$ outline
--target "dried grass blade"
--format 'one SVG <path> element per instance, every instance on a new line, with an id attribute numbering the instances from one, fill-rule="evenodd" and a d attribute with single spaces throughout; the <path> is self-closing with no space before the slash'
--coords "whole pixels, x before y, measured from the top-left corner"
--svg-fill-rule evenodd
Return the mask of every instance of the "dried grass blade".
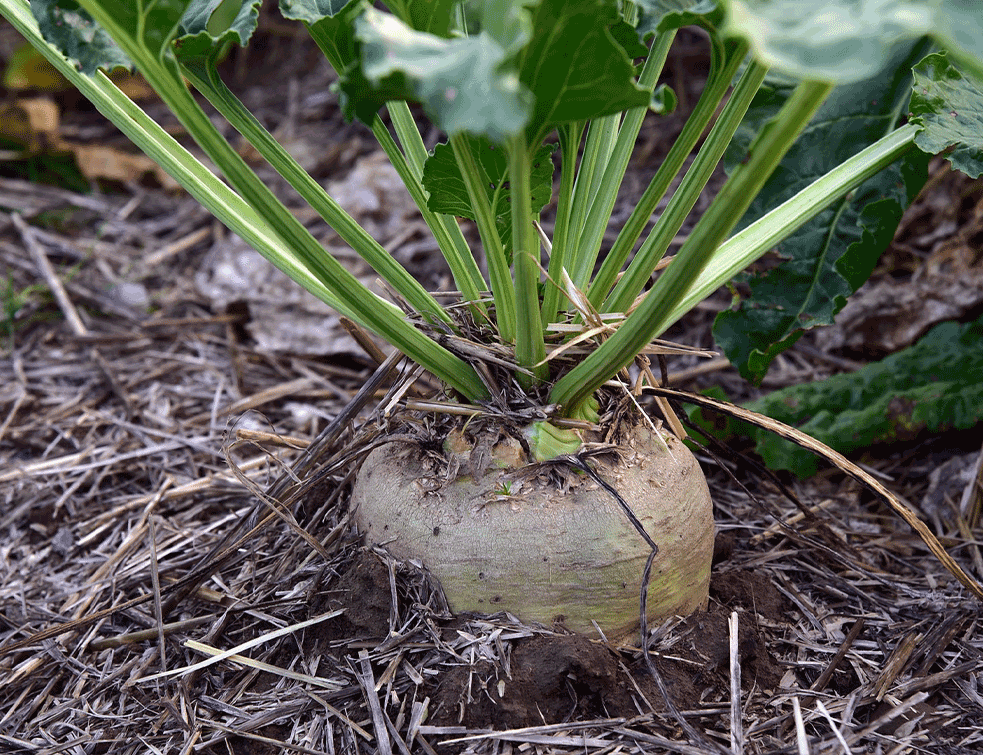
<path id="1" fill-rule="evenodd" d="M 849 633 L 839 647 L 827 666 L 810 688 L 811 690 L 820 691 L 825 688 L 839 664 L 841 663 L 865 626 L 865 621 L 864 617 L 860 617 L 855 622 Z"/>
<path id="2" fill-rule="evenodd" d="M 970 528 L 975 528 L 978 523 L 983 512 L 983 450 L 981 450 L 976 462 L 973 479 L 967 486 L 960 501 L 959 512 Z"/>
<path id="3" fill-rule="evenodd" d="M 285 752 L 285 751 L 301 753 L 304 755 L 326 755 L 325 751 L 310 748 L 261 735 L 253 732 L 240 730 L 215 722 L 209 722 L 209 726 L 224 732 L 231 734 L 266 745 L 274 749 L 271 751 Z M 205 745 L 210 744 L 206 741 Z"/>
<path id="4" fill-rule="evenodd" d="M 949 680 L 966 676 L 978 671 L 983 666 L 983 662 L 976 660 L 969 660 L 946 669 L 926 676 L 917 677 L 897 685 L 896 690 L 897 694 L 908 694 L 924 690 L 930 690 L 943 684 Z"/>
<path id="5" fill-rule="evenodd" d="M 392 750 L 387 723 L 375 689 L 375 683 L 367 650 L 361 650 L 359 654 L 359 665 L 361 670 L 357 676 L 362 687 L 374 726 L 377 743 L 377 752 L 381 755 L 392 755 Z"/>
<path id="6" fill-rule="evenodd" d="M 625 718 L 611 718 L 586 721 L 580 721 L 510 729 L 498 731 L 485 729 L 478 730 L 452 726 L 420 726 L 420 733 L 433 735 L 462 734 L 466 736 L 441 741 L 442 745 L 472 741 L 491 740 L 512 741 L 535 744 L 547 744 L 581 746 L 610 747 L 613 741 L 600 737 L 575 736 L 570 732 L 585 731 L 589 729 L 622 726 L 627 723 Z"/>
<path id="7" fill-rule="evenodd" d="M 730 716 L 731 742 L 731 749 L 734 755 L 742 755 L 744 748 L 744 736 L 742 716 L 741 693 L 741 669 L 739 651 L 739 620 L 737 611 L 732 611 L 728 619 L 729 638 L 730 674 L 731 695 Z"/>
<path id="8" fill-rule="evenodd" d="M 594 327 L 598 327 L 604 325 L 600 315 L 590 302 L 585 293 L 578 288 L 569 275 L 564 267 L 561 271 L 561 279 L 564 291 L 568 299 L 586 323 Z"/>
<path id="9" fill-rule="evenodd" d="M 913 708 L 926 700 L 930 695 L 926 692 L 919 692 L 908 699 L 888 708 L 886 712 L 862 729 L 852 734 L 847 740 L 852 743 L 858 741 L 867 736 L 876 732 L 882 727 L 897 718 L 903 715 Z"/>
<path id="10" fill-rule="evenodd" d="M 834 735 L 844 750 L 844 755 L 852 755 L 850 748 L 839 727 L 836 723 L 827 709 L 823 704 L 821 700 L 817 700 L 816 703 L 817 710 L 826 718 Z"/>
<path id="11" fill-rule="evenodd" d="M 271 512 L 277 516 L 292 529 L 316 552 L 322 557 L 326 563 L 331 561 L 331 556 L 315 537 L 306 531 L 297 521 L 294 515 L 276 499 L 268 495 L 253 481 L 243 473 L 233 459 L 231 453 L 231 449 L 227 446 L 224 450 L 229 468 L 242 485 L 252 493 L 269 508 Z"/>
<path id="12" fill-rule="evenodd" d="M 920 632 L 912 632 L 904 637 L 888 658 L 880 675 L 874 683 L 874 699 L 879 702 L 883 700 L 888 690 L 904 669 L 923 636 Z"/>
<path id="13" fill-rule="evenodd" d="M 550 351 L 545 358 L 540 364 L 545 364 L 571 349 L 571 348 L 602 334 L 611 332 L 612 325 L 602 325 L 582 331 L 577 337 L 566 343 Z"/>
<path id="14" fill-rule="evenodd" d="M 407 731 L 407 742 L 412 743 L 420 732 L 420 728 L 424 720 L 428 717 L 430 698 L 426 697 L 423 701 L 414 701 L 412 705 L 411 715 Z"/>
<path id="15" fill-rule="evenodd" d="M 227 659 L 243 665 L 283 677 L 331 690 L 337 690 L 345 687 L 346 683 L 300 673 L 278 666 L 246 657 L 238 654 L 228 655 L 228 651 L 223 651 L 203 643 L 193 640 L 189 640 L 182 644 L 189 648 L 212 657 L 222 655 Z"/>
<path id="16" fill-rule="evenodd" d="M 302 622 L 281 628 L 252 639 L 225 651 L 221 651 L 216 655 L 198 663 L 185 667 L 137 679 L 132 683 L 144 683 L 167 677 L 178 675 L 184 675 L 207 667 L 259 645 L 335 617 L 343 613 L 344 609 L 338 609 Z"/>
<path id="17" fill-rule="evenodd" d="M 82 321 L 63 284 L 54 269 L 43 248 L 36 238 L 31 228 L 23 219 L 19 213 L 12 213 L 10 218 L 33 259 L 73 332 L 78 336 L 85 336 L 89 333 L 88 329 Z"/>
<path id="18" fill-rule="evenodd" d="M 373 734 L 360 726 L 343 712 L 329 703 L 317 694 L 308 691 L 305 693 L 324 707 L 327 712 L 341 721 L 356 734 L 361 737 L 367 742 L 374 742 L 375 738 Z"/>
<path id="19" fill-rule="evenodd" d="M 807 734 L 805 730 L 803 717 L 798 696 L 792 698 L 793 706 L 793 712 L 795 724 L 797 748 L 799 755 L 811 755 Z"/>
<path id="20" fill-rule="evenodd" d="M 159 627 L 136 631 L 98 639 L 89 643 L 88 648 L 96 652 L 109 648 L 114 648 L 155 639 L 161 633 L 166 636 L 178 631 L 184 631 L 201 624 L 213 621 L 217 618 L 218 614 L 212 613 L 180 621 L 167 623 Z"/>

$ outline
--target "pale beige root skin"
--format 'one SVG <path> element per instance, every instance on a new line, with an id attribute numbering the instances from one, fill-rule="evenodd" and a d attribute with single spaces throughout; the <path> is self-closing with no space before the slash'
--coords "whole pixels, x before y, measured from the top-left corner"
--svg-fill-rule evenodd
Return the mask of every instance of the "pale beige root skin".
<path id="1" fill-rule="evenodd" d="M 611 495 L 582 474 L 565 496 L 537 481 L 524 481 L 513 496 L 500 495 L 510 482 L 515 490 L 515 475 L 507 470 L 490 469 L 478 483 L 467 474 L 446 485 L 421 460 L 419 447 L 407 444 L 387 444 L 373 451 L 366 460 L 354 486 L 355 522 L 369 543 L 384 545 L 396 558 L 420 560 L 441 583 L 452 610 L 488 613 L 505 610 L 525 620 L 551 625 L 558 620 L 569 630 L 596 637 L 595 621 L 609 639 L 623 639 L 638 631 L 642 572 L 650 551 Z M 714 537 L 711 499 L 705 478 L 693 454 L 676 438 L 668 438 L 669 452 L 663 451 L 647 429 L 639 427 L 624 446 L 623 463 L 593 462 L 600 476 L 619 491 L 660 548 L 652 569 L 648 606 L 650 626 L 672 616 L 685 616 L 706 607 Z"/>

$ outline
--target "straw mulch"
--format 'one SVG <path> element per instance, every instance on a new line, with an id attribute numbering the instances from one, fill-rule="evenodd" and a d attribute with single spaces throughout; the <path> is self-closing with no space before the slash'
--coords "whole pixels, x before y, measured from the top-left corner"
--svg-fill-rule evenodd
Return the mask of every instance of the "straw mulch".
<path id="1" fill-rule="evenodd" d="M 773 482 L 737 462 L 703 456 L 717 510 L 718 543 L 708 612 L 652 629 L 649 644 L 656 680 L 637 646 L 618 646 L 520 622 L 509 615 L 453 616 L 427 573 L 362 544 L 348 522 L 347 494 L 360 457 L 386 425 L 385 410 L 421 395 L 394 396 L 402 374 L 377 370 L 375 361 L 331 347 L 323 355 L 273 350 L 256 336 L 254 303 L 214 304 L 193 284 L 204 254 L 226 244 L 223 233 L 193 201 L 136 185 L 120 193 L 83 195 L 0 178 L 0 339 L 0 752 L 25 753 L 664 753 L 976 753 L 983 747 L 983 641 L 979 603 L 946 572 L 898 516 L 835 470 L 792 485 L 798 506 Z M 368 149 L 358 127 L 340 122 L 316 48 L 274 22 L 255 56 L 231 55 L 229 75 L 253 110 L 321 181 L 346 174 Z M 954 512 L 972 482 L 980 452 L 943 438 L 866 460 L 892 491 L 921 513 L 961 566 L 978 579 L 983 575 L 977 530 Z M 885 280 L 916 269 L 940 244 L 974 222 L 965 247 L 978 247 L 980 192 L 961 183 L 930 195 L 909 216 L 912 232 L 891 250 Z M 624 220 L 699 90 L 706 52 L 696 43 L 670 55 L 670 78 L 682 102 L 678 119 L 646 127 L 614 221 Z M 856 367 L 806 335 L 767 378 L 770 389 Z M 722 382 L 733 397 L 748 389 L 721 361 L 669 360 L 677 385 L 690 388 Z M 440 285 L 431 247 L 406 226 L 383 240 Z M 712 348 L 708 322 L 729 300 L 725 292 L 672 331 L 679 343 Z M 122 146 L 118 138 L 82 111 L 72 137 Z"/>
<path id="2" fill-rule="evenodd" d="M 706 457 L 720 533 L 709 612 L 653 629 L 649 643 L 660 681 L 653 679 L 638 649 L 568 635 L 558 627 L 527 626 L 507 614 L 454 617 L 426 572 L 362 545 L 348 522 L 347 491 L 360 456 L 384 423 L 380 408 L 392 404 L 393 374 L 343 355 L 324 357 L 262 352 L 247 337 L 244 311 L 212 311 L 191 283 L 195 263 L 220 233 L 191 201 L 154 192 L 83 196 L 6 180 L 1 190 L 21 215 L 0 214 L 0 252 L 8 278 L 0 398 L 0 751 L 31 753 L 447 753 L 978 752 L 983 744 L 983 643 L 978 602 L 951 578 L 896 515 L 832 472 L 794 486 L 804 512 L 767 480 L 737 468 L 734 480 Z M 977 578 L 983 571 L 975 536 L 946 513 L 966 486 L 928 488 L 929 457 L 915 454 L 885 476 L 888 485 L 929 517 L 957 561 Z M 695 342 L 706 336 L 698 316 L 690 334 Z"/>

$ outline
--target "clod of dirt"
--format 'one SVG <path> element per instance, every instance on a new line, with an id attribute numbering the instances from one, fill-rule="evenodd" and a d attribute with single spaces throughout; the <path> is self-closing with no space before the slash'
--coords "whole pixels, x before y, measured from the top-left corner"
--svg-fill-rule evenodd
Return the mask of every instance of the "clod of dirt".
<path id="1" fill-rule="evenodd" d="M 537 636 L 517 644 L 511 656 L 510 675 L 488 662 L 450 668 L 442 676 L 432 696 L 434 701 L 432 723 L 439 725 L 464 725 L 470 728 L 514 728 L 577 720 L 638 715 L 630 692 L 632 685 L 614 653 L 603 645 L 580 636 Z"/>
<path id="2" fill-rule="evenodd" d="M 341 608 L 345 611 L 337 618 L 312 627 L 313 635 L 317 638 L 315 649 L 318 653 L 328 652 L 333 642 L 348 642 L 354 639 L 383 638 L 388 634 L 392 602 L 389 571 L 379 558 L 363 551 L 335 583 L 331 584 L 313 608 L 313 615 Z"/>
<path id="3" fill-rule="evenodd" d="M 757 614 L 772 622 L 789 621 L 789 604 L 781 595 L 768 576 L 750 571 L 741 570 L 714 573 L 711 578 L 710 591 L 711 599 L 717 601 L 723 606 L 730 609 L 743 608 L 752 615 Z"/>
<path id="4" fill-rule="evenodd" d="M 713 687 L 723 689 L 730 677 L 730 637 L 728 619 L 731 611 L 713 606 L 709 611 L 691 616 L 683 623 L 690 631 L 685 641 L 694 657 L 704 660 L 703 670 L 699 675 L 700 679 L 714 682 Z M 739 616 L 738 645 L 738 657 L 741 667 L 742 688 L 749 689 L 755 686 L 765 690 L 774 689 L 781 680 L 783 669 L 770 653 L 758 628 L 746 613 L 740 612 Z"/>

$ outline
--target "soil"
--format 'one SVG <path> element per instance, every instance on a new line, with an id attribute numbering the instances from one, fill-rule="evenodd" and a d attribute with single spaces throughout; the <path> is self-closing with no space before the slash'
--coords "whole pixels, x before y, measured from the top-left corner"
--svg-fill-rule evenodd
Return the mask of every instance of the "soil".
<path id="1" fill-rule="evenodd" d="M 603 718 L 631 718 L 638 715 L 640 698 L 665 713 L 657 687 L 635 648 L 618 647 L 573 634 L 518 638 L 511 647 L 507 664 L 483 659 L 474 664 L 451 662 L 424 691 L 432 700 L 430 722 L 437 726 L 464 726 L 470 729 L 508 729 Z M 690 710 L 699 708 L 706 691 L 729 683 L 729 618 L 732 612 L 739 614 L 738 657 L 743 670 L 742 683 L 747 689 L 775 690 L 784 670 L 769 650 L 779 638 L 766 628 L 782 627 L 793 617 L 769 579 L 746 570 L 715 574 L 711 583 L 712 602 L 708 610 L 691 615 L 675 628 L 676 642 L 671 653 L 658 657 L 658 667 L 677 707 Z M 313 647 L 316 653 L 330 653 L 359 641 L 384 641 L 395 613 L 391 576 L 385 562 L 374 554 L 363 552 L 320 598 L 312 613 L 341 609 L 345 611 L 337 620 L 320 625 Z M 439 622 L 440 635 L 449 644 L 466 625 L 465 614 Z"/>
<path id="2" fill-rule="evenodd" d="M 770 477 L 745 462 L 700 455 L 713 494 L 718 532 L 708 610 L 653 629 L 647 645 L 655 676 L 638 644 L 612 645 L 505 615 L 452 615 L 430 574 L 358 541 L 346 505 L 359 454 L 388 422 L 374 407 L 388 404 L 398 383 L 384 379 L 346 421 L 334 423 L 375 373 L 376 365 L 318 310 L 310 314 L 318 349 L 274 348 L 255 327 L 263 302 L 234 297 L 219 305 L 195 284 L 206 255 L 236 251 L 235 243 L 187 196 L 164 191 L 149 175 L 90 182 L 89 191 L 24 182 L 0 169 L 0 256 L 5 283 L 0 360 L 0 751 L 15 753 L 427 753 L 931 753 L 967 755 L 983 749 L 983 636 L 979 605 L 890 509 L 837 470 L 803 480 Z M 339 117 L 319 53 L 304 36 L 284 28 L 266 4 L 264 30 L 250 53 L 231 52 L 225 72 L 248 106 L 297 152 L 320 181 L 343 181 L 372 158 L 372 136 Z M 939 434 L 857 456 L 929 523 L 959 565 L 980 578 L 979 526 L 953 513 L 978 470 L 979 438 Z M 978 257 L 983 184 L 953 175 L 938 162 L 931 185 L 910 211 L 873 284 L 925 285 L 933 253 L 957 249 Z M 699 35 L 684 36 L 669 57 L 666 79 L 681 96 L 679 112 L 644 129 L 614 220 L 626 218 L 699 93 L 707 56 Z M 878 345 L 856 345 L 866 333 L 861 312 L 827 350 L 809 333 L 775 365 L 765 389 L 855 369 Z M 430 287 L 448 286 L 446 269 L 417 227 L 400 219 L 391 248 Z M 124 149 L 124 140 L 73 94 L 55 94 L 68 137 Z M 682 356 L 668 365 L 675 379 L 693 390 L 720 384 L 738 400 L 755 394 L 732 368 L 695 374 L 697 360 Z M 671 338 L 711 349 L 710 321 L 731 299 L 725 289 L 673 328 Z M 285 199 L 329 246 L 336 239 L 284 191 Z M 237 654 L 203 667 L 211 648 Z M 385 228 L 386 201 L 366 216 Z M 0 27 L 0 55 L 11 49 L 9 28 Z M 144 106 L 172 125 L 151 99 Z M 65 298 L 49 294 L 60 280 Z"/>

